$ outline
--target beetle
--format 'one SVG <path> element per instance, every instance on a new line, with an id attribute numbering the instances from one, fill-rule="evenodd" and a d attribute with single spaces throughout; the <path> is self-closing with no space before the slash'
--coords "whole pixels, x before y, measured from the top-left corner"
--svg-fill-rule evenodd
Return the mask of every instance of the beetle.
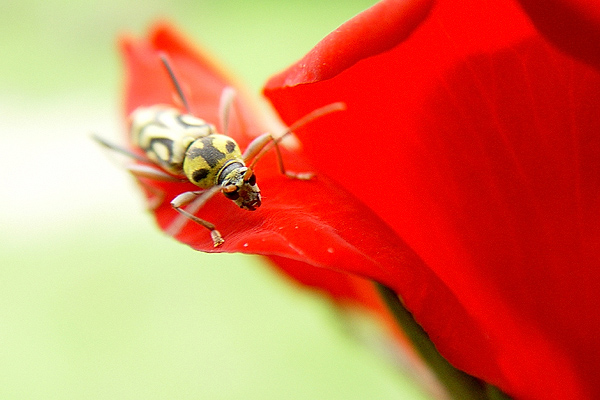
<path id="1" fill-rule="evenodd" d="M 189 181 L 203 190 L 183 192 L 171 200 L 171 204 L 174 209 L 187 218 L 208 229 L 215 248 L 224 243 L 224 239 L 214 224 L 194 215 L 212 196 L 219 192 L 243 209 L 253 211 L 262 205 L 261 195 L 254 172 L 255 165 L 268 150 L 275 149 L 280 172 L 292 179 L 309 180 L 315 174 L 291 172 L 285 169 L 279 145 L 280 141 L 295 129 L 325 114 L 345 109 L 345 104 L 340 102 L 330 104 L 312 111 L 293 124 L 282 134 L 277 137 L 268 132 L 256 137 L 243 152 L 235 140 L 227 135 L 229 112 L 236 94 L 232 87 L 223 88 L 219 110 L 223 133 L 219 133 L 214 125 L 192 115 L 189 105 L 166 55 L 161 53 L 159 57 L 186 112 L 168 105 L 141 106 L 130 114 L 130 141 L 143 152 L 143 156 L 93 134 L 93 139 L 105 147 L 123 154 L 139 162 L 126 165 L 126 169 L 136 177 L 167 181 Z M 157 196 L 150 206 L 155 209 L 162 201 L 162 195 L 156 189 L 146 185 L 149 190 Z M 171 235 L 176 235 L 182 228 L 182 224 L 174 224 L 168 230 Z"/>

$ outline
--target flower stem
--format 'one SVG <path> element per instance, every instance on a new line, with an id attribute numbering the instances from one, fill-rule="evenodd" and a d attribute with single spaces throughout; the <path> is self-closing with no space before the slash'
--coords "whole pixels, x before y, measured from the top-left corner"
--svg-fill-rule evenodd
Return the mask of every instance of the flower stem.
<path id="1" fill-rule="evenodd" d="M 452 366 L 438 351 L 428 335 L 404 306 L 395 292 L 385 285 L 375 282 L 376 287 L 386 305 L 407 337 L 446 389 L 451 398 L 464 400 L 471 399 L 498 399 L 502 398 L 509 399 L 500 390 Z"/>

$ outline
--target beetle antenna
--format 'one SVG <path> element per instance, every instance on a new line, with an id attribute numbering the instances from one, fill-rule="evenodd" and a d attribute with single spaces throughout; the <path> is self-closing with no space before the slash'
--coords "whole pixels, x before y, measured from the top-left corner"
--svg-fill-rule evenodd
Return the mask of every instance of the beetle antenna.
<path id="1" fill-rule="evenodd" d="M 267 133 L 258 137 L 255 141 L 250 144 L 249 148 L 260 138 L 270 138 L 270 142 L 264 141 L 255 152 L 248 153 L 248 148 L 244 154 L 244 159 L 249 159 L 254 158 L 249 168 L 253 169 L 259 160 L 270 150 L 275 147 L 279 163 L 279 167 L 283 174 L 290 176 L 289 174 L 285 173 L 285 168 L 283 167 L 281 155 L 278 145 L 286 136 L 292 134 L 294 130 L 307 124 L 320 117 L 328 114 L 334 112 L 346 110 L 348 106 L 343 102 L 335 102 L 316 109 L 305 115 L 290 125 L 290 126 L 282 135 L 275 137 Z"/>
<path id="2" fill-rule="evenodd" d="M 177 79 L 174 73 L 166 54 L 161 52 L 160 54 L 160 58 L 168 73 L 170 78 L 185 109 L 187 113 L 190 113 L 190 109 L 189 104 Z"/>
<path id="3" fill-rule="evenodd" d="M 311 112 L 305 115 L 291 125 L 286 133 L 290 133 L 312 121 L 325 115 L 333 112 L 345 110 L 347 108 L 345 102 L 335 102 L 314 110 Z"/>

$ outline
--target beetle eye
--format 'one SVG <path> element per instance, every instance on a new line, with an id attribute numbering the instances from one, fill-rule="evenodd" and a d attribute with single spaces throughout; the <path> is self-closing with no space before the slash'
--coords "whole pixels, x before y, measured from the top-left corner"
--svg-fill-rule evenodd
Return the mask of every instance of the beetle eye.
<path id="1" fill-rule="evenodd" d="M 236 189 L 235 191 L 229 192 L 225 192 L 222 194 L 226 195 L 224 196 L 231 200 L 237 200 L 239 197 L 239 193 Z"/>
<path id="2" fill-rule="evenodd" d="M 247 182 L 249 185 L 254 186 L 256 183 L 256 178 L 254 174 L 252 174 L 252 175 Z"/>

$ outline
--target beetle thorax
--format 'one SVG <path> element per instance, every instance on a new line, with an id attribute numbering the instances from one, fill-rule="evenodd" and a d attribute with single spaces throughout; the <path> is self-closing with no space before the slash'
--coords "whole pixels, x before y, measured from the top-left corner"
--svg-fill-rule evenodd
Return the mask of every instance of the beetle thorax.
<path id="1" fill-rule="evenodd" d="M 186 151 L 183 166 L 184 173 L 191 182 L 200 187 L 206 189 L 218 184 L 217 179 L 224 167 L 231 162 L 243 162 L 242 156 L 239 147 L 234 140 L 227 136 L 219 134 L 213 134 L 208 136 L 197 139 L 190 144 Z"/>
<path id="2" fill-rule="evenodd" d="M 131 114 L 131 121 L 130 132 L 132 142 L 143 150 L 149 159 L 167 171 L 175 175 L 181 175 L 186 151 L 191 143 L 200 138 L 215 134 L 215 127 L 203 120 L 188 114 L 181 114 L 177 109 L 162 105 L 147 107 L 140 107 Z"/>

